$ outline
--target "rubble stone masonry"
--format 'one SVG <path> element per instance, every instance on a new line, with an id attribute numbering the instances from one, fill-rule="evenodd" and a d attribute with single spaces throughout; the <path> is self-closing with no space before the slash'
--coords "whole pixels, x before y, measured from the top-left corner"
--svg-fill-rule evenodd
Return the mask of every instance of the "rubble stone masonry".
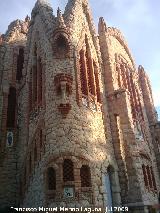
<path id="1" fill-rule="evenodd" d="M 118 29 L 107 26 L 103 18 L 100 17 L 97 36 L 91 13 L 87 0 L 69 0 L 63 15 L 58 7 L 57 16 L 53 16 L 53 11 L 47 0 L 37 0 L 31 15 L 31 19 L 27 16 L 24 21 L 16 20 L 10 24 L 6 33 L 0 36 L 0 141 L 0 207 L 28 207 L 37 208 L 41 206 L 46 207 L 92 207 L 106 208 L 125 206 L 129 207 L 129 212 L 137 213 L 148 212 L 151 206 L 158 204 L 158 199 L 160 188 L 160 126 L 155 111 L 149 79 L 142 66 L 137 69 L 127 44 L 121 33 Z"/>

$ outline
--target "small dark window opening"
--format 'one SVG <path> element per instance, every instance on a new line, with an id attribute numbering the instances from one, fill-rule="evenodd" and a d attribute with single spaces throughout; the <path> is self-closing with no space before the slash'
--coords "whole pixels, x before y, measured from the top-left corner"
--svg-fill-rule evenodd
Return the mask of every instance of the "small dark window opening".
<path id="1" fill-rule="evenodd" d="M 150 168 L 149 166 L 146 167 L 147 171 L 147 172 L 149 183 L 150 188 L 152 188 L 153 187 L 152 182 L 152 180 Z"/>
<path id="2" fill-rule="evenodd" d="M 63 180 L 66 181 L 74 181 L 74 169 L 73 162 L 69 159 L 65 159 L 63 165 Z"/>
<path id="3" fill-rule="evenodd" d="M 56 47 L 57 45 L 57 53 L 60 55 L 58 56 L 65 57 L 68 51 L 68 45 L 65 37 L 61 35 L 57 38 L 56 43 L 57 41 Z"/>
<path id="4" fill-rule="evenodd" d="M 150 167 L 151 174 L 153 183 L 154 190 L 157 190 L 156 182 L 154 174 L 153 169 L 154 168 Z"/>
<path id="5" fill-rule="evenodd" d="M 95 77 L 96 89 L 97 98 L 97 102 L 101 103 L 101 97 L 100 88 L 99 81 L 98 70 L 97 66 L 95 62 L 93 62 L 94 70 Z"/>
<path id="6" fill-rule="evenodd" d="M 24 60 L 24 49 L 22 48 L 19 49 L 19 54 L 17 58 L 17 67 L 16 80 L 20 81 L 22 78 L 22 72 Z"/>
<path id="7" fill-rule="evenodd" d="M 48 190 L 56 190 L 56 174 L 55 170 L 51 167 L 50 166 L 47 170 L 47 178 Z"/>
<path id="8" fill-rule="evenodd" d="M 87 95 L 88 94 L 87 87 L 87 80 L 86 71 L 84 59 L 84 51 L 82 50 L 79 52 L 80 56 L 79 64 L 80 66 L 80 74 L 81 88 L 82 94 Z"/>
<path id="9" fill-rule="evenodd" d="M 93 95 L 95 95 L 95 91 L 94 78 L 93 68 L 92 63 L 92 59 L 89 53 L 90 46 L 89 45 L 87 35 L 85 38 L 86 51 L 85 55 L 86 61 L 87 76 L 88 74 L 87 78 L 88 76 L 88 86 L 89 92 Z"/>
<path id="10" fill-rule="evenodd" d="M 15 126 L 15 122 L 16 106 L 16 89 L 13 87 L 12 86 L 9 90 L 8 101 L 7 118 L 7 128 L 14 128 Z"/>
<path id="11" fill-rule="evenodd" d="M 142 167 L 142 168 L 144 180 L 145 186 L 148 187 L 148 181 L 147 177 L 146 168 L 143 164 Z"/>
<path id="12" fill-rule="evenodd" d="M 85 165 L 82 165 L 81 169 L 80 170 L 81 183 L 81 187 L 91 187 L 91 175 L 89 166 Z"/>

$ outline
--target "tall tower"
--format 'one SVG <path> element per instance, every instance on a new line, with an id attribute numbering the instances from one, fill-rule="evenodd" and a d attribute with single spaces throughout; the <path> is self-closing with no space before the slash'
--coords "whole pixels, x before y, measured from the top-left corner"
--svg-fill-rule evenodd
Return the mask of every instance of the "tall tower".
<path id="1" fill-rule="evenodd" d="M 17 151 L 18 141 L 19 124 L 18 122 L 19 118 L 18 109 L 18 95 L 20 91 L 21 87 L 22 79 L 22 74 L 24 59 L 24 49 L 26 41 L 26 35 L 28 30 L 29 20 L 28 16 L 24 21 L 18 20 L 12 22 L 9 26 L 7 31 L 0 39 L 0 183 L 0 208 L 9 206 L 18 205 L 19 195 L 18 166 L 18 149 Z"/>
<path id="2" fill-rule="evenodd" d="M 108 27 L 102 17 L 99 22 L 99 36 L 96 33 L 87 0 L 69 0 L 63 14 L 58 7 L 56 17 L 48 0 L 37 0 L 31 15 L 31 19 L 27 16 L 25 21 L 15 20 L 9 27 L 5 35 L 0 36 L 0 166 L 0 207 L 32 207 L 36 208 L 42 207 L 108 207 L 108 211 L 112 211 L 111 207 L 125 206 L 129 207 L 129 212 L 136 213 L 147 212 L 150 206 L 158 203 L 157 193 L 160 189 L 160 183 L 157 168 L 157 162 L 160 162 L 153 141 L 159 137 L 159 125 L 156 121 L 152 103 L 152 96 L 141 68 L 137 71 L 129 49 L 120 31 L 115 28 Z"/>
<path id="3" fill-rule="evenodd" d="M 145 71 L 144 72 L 144 68 L 140 65 L 138 68 L 139 77 L 139 81 L 142 91 L 145 107 L 148 120 L 150 124 L 150 125 L 155 123 L 156 121 L 157 123 L 157 114 L 155 109 L 153 100 L 151 87 L 149 79 Z"/>
<path id="4" fill-rule="evenodd" d="M 87 1 L 77 0 L 75 1 L 69 1 L 63 16 L 59 8 L 57 11 L 57 17 L 53 16 L 51 6 L 45 1 L 37 1 L 33 10 L 28 34 L 26 50 L 29 54 L 25 57 L 28 61 L 24 69 L 24 74 L 25 78 L 22 90 L 19 98 L 21 105 L 21 113 L 25 116 L 21 121 L 21 131 L 19 135 L 20 144 L 19 147 L 22 152 L 19 157 L 19 163 L 21 174 L 21 187 L 22 195 L 21 205 L 25 207 L 30 206 L 36 207 L 41 206 L 51 207 L 58 206 L 66 206 L 70 207 L 79 206 L 98 206 L 102 207 L 106 206 L 109 201 L 115 205 L 120 205 L 120 191 L 118 180 L 117 166 L 112 145 L 109 140 L 110 136 L 110 131 L 108 127 L 104 128 L 104 121 L 102 112 L 106 110 L 102 105 L 103 99 L 103 87 L 101 75 L 102 70 L 100 60 L 100 54 L 98 46 L 98 42 Z M 107 186 L 109 186 L 109 191 L 107 196 Z M 111 201 L 111 190 L 113 195 Z M 111 180 L 114 186 L 112 189 Z M 107 180 L 110 184 L 106 185 Z"/>
<path id="5" fill-rule="evenodd" d="M 107 26 L 103 18 L 100 18 L 99 25 L 99 38 L 104 70 L 105 86 L 105 92 L 108 103 L 108 108 L 111 124 L 111 129 L 116 158 L 119 169 L 119 178 L 121 190 L 121 195 L 122 203 L 130 207 L 130 210 L 134 212 L 144 212 L 153 201 L 153 199 L 156 204 L 158 196 L 154 197 L 151 191 L 157 192 L 157 185 L 159 188 L 159 178 L 157 174 L 157 166 L 155 162 L 155 156 L 148 122 L 143 97 L 139 83 L 139 76 L 127 44 L 121 33 L 118 29 Z"/>
<path id="6" fill-rule="evenodd" d="M 152 141 L 154 148 L 156 156 L 159 173 L 160 175 L 160 122 L 158 122 L 158 118 L 156 110 L 154 105 L 152 91 L 150 82 L 149 78 L 146 73 L 143 67 L 140 65 L 138 68 L 139 79 L 139 83 L 142 91 L 144 102 L 145 107 L 147 116 L 149 122 L 149 126 L 151 131 L 152 137 Z"/>

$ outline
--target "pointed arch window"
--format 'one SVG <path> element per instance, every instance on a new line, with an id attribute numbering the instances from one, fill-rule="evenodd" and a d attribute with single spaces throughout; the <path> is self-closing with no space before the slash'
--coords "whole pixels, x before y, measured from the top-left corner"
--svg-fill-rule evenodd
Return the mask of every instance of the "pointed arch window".
<path id="1" fill-rule="evenodd" d="M 30 111 L 31 111 L 38 106 L 42 106 L 43 102 L 43 74 L 42 67 L 43 69 L 41 57 L 37 55 L 37 48 L 36 44 L 35 44 L 33 52 L 32 63 L 32 67 L 30 71 L 29 90 L 29 107 Z"/>
<path id="2" fill-rule="evenodd" d="M 54 39 L 53 48 L 54 56 L 59 59 L 63 59 L 69 57 L 70 53 L 70 46 L 68 40 L 68 36 L 67 34 L 59 33 L 58 34 Z"/>
<path id="3" fill-rule="evenodd" d="M 157 188 L 154 174 L 153 169 L 151 166 L 150 169 L 152 180 L 154 190 L 157 190 Z"/>
<path id="4" fill-rule="evenodd" d="M 16 76 L 16 80 L 20 81 L 22 78 L 22 72 L 24 60 L 24 49 L 22 48 L 19 49 L 19 54 L 17 58 L 17 69 Z"/>
<path id="5" fill-rule="evenodd" d="M 7 116 L 7 128 L 13 128 L 15 127 L 15 123 L 16 109 L 16 89 L 14 87 L 10 87 L 9 91 L 8 100 Z"/>
<path id="6" fill-rule="evenodd" d="M 80 76 L 81 86 L 81 90 L 82 94 L 87 96 L 88 95 L 87 82 L 87 77 L 85 65 L 85 53 L 82 49 L 79 54 L 80 54 L 80 58 L 79 62 L 80 66 Z"/>
<path id="7" fill-rule="evenodd" d="M 97 102 L 101 103 L 101 97 L 100 88 L 99 81 L 98 68 L 94 60 L 93 64 L 94 68 L 94 72 L 95 78 L 96 88 Z"/>
<path id="8" fill-rule="evenodd" d="M 91 187 L 91 174 L 89 166 L 85 165 L 82 165 L 81 169 L 80 170 L 81 183 L 81 187 Z"/>
<path id="9" fill-rule="evenodd" d="M 56 190 L 56 173 L 54 169 L 55 168 L 49 167 L 47 170 L 47 189 L 50 190 Z"/>
<path id="10" fill-rule="evenodd" d="M 63 163 L 63 180 L 66 181 L 74 181 L 74 169 L 73 162 L 69 159 L 65 159 Z"/>
<path id="11" fill-rule="evenodd" d="M 145 165 L 142 165 L 142 168 L 144 180 L 145 186 L 148 187 L 148 181 L 147 175 L 146 171 L 147 173 Z"/>
<path id="12" fill-rule="evenodd" d="M 80 80 L 80 86 L 81 90 L 82 98 L 84 105 L 88 106 L 88 102 L 91 109 L 96 109 L 96 102 L 101 103 L 101 99 L 100 88 L 98 70 L 98 66 L 97 66 L 95 61 L 92 59 L 90 47 L 89 42 L 87 36 L 85 36 L 85 49 L 81 49 L 79 53 L 79 62 Z M 85 102 L 84 100 L 85 98 Z M 87 105 L 86 103 L 87 101 Z"/>
<path id="13" fill-rule="evenodd" d="M 93 66 L 93 61 L 90 55 L 89 51 L 90 49 L 87 37 L 86 35 L 85 39 L 86 51 L 85 55 L 86 53 L 85 57 L 86 55 L 86 64 L 88 79 L 88 88 L 91 95 L 95 95 L 95 84 L 94 79 L 94 75 L 93 71 L 94 73 Z"/>

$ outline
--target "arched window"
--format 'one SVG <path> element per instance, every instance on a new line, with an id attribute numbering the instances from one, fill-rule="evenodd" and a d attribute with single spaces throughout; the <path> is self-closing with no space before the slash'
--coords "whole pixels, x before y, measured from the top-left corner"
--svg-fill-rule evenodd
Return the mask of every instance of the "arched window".
<path id="1" fill-rule="evenodd" d="M 101 98 L 100 89 L 99 82 L 98 69 L 96 64 L 94 60 L 93 64 L 94 68 L 94 72 L 95 78 L 96 88 L 97 102 L 101 103 Z"/>
<path id="2" fill-rule="evenodd" d="M 22 72 L 24 60 L 24 49 L 22 48 L 19 49 L 19 54 L 17 58 L 17 67 L 16 80 L 20 81 L 22 77 Z"/>
<path id="3" fill-rule="evenodd" d="M 43 80 L 42 65 L 42 61 L 40 57 L 38 55 L 37 46 L 35 42 L 32 58 L 32 67 L 30 71 L 29 91 L 29 103 L 30 111 L 36 107 L 42 105 L 43 89 Z"/>
<path id="4" fill-rule="evenodd" d="M 148 187 L 148 181 L 147 176 L 146 169 L 145 165 L 142 165 L 142 168 L 144 180 L 145 186 Z"/>
<path id="5" fill-rule="evenodd" d="M 55 170 L 51 167 L 50 166 L 47 170 L 47 189 L 50 190 L 56 190 L 56 174 Z"/>
<path id="6" fill-rule="evenodd" d="M 95 95 L 95 90 L 94 77 L 93 68 L 92 59 L 90 55 L 89 50 L 90 49 L 87 36 L 85 38 L 86 52 L 85 57 L 86 55 L 86 64 L 87 68 L 88 80 L 88 87 L 90 94 Z"/>
<path id="7" fill-rule="evenodd" d="M 153 188 L 152 181 L 151 173 L 150 168 L 147 164 L 146 170 L 147 168 L 147 174 L 149 182 L 150 189 L 151 188 Z"/>
<path id="8" fill-rule="evenodd" d="M 69 47 L 67 39 L 62 35 L 59 35 L 56 40 L 55 43 L 56 41 L 55 47 L 56 45 L 55 51 L 56 55 L 60 58 L 65 58 L 69 52 Z"/>
<path id="9" fill-rule="evenodd" d="M 160 152 L 160 144 L 158 138 L 155 138 L 155 142 L 157 146 L 157 151 Z"/>
<path id="10" fill-rule="evenodd" d="M 80 170 L 81 183 L 81 187 L 91 187 L 91 175 L 89 166 L 85 165 L 82 165 L 81 169 Z"/>
<path id="11" fill-rule="evenodd" d="M 73 162 L 69 159 L 65 159 L 63 163 L 63 180 L 66 181 L 74 181 L 74 169 Z"/>
<path id="12" fill-rule="evenodd" d="M 82 99 L 82 103 L 86 106 L 88 107 L 89 106 L 90 108 L 95 110 L 96 108 L 96 104 L 97 102 L 101 103 L 101 99 L 100 88 L 98 72 L 98 68 L 95 62 L 92 57 L 91 52 L 91 48 L 86 34 L 84 44 L 85 44 L 85 48 L 81 49 L 79 53 L 79 66 L 80 80 Z"/>
<path id="13" fill-rule="evenodd" d="M 84 51 L 82 50 L 78 53 L 80 54 L 80 58 L 79 62 L 80 66 L 80 74 L 81 88 L 82 94 L 87 96 L 88 93 L 87 88 L 87 79 L 85 66 Z"/>
<path id="14" fill-rule="evenodd" d="M 7 128 L 13 128 L 15 127 L 15 123 L 16 107 L 16 89 L 14 87 L 10 87 L 9 91 L 8 100 L 7 116 Z"/>
<path id="15" fill-rule="evenodd" d="M 157 188 L 154 174 L 153 169 L 151 166 L 150 168 L 152 179 L 154 190 L 157 190 Z"/>

